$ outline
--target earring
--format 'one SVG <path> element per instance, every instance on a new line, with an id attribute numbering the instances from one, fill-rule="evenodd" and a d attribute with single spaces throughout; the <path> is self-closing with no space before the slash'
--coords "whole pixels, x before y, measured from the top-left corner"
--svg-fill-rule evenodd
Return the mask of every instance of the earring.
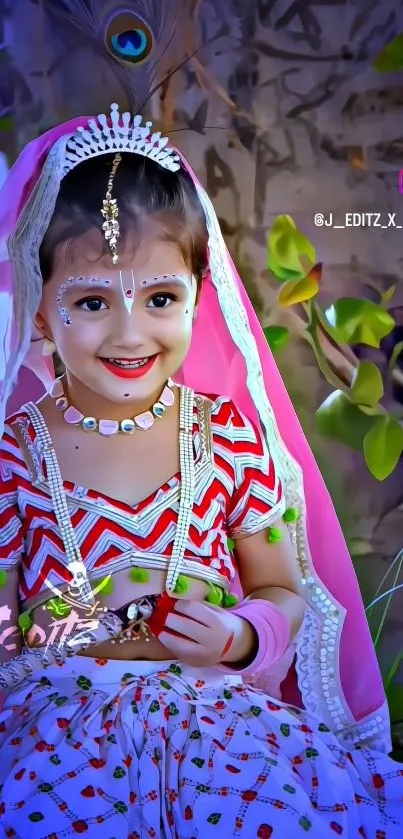
<path id="1" fill-rule="evenodd" d="M 53 356 L 56 350 L 56 346 L 53 341 L 45 337 L 43 340 L 42 351 L 42 356 L 48 357 Z"/>

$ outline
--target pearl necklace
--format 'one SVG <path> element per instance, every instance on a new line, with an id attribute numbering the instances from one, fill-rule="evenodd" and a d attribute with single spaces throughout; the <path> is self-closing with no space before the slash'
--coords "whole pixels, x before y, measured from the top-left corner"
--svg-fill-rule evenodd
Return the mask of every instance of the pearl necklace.
<path id="1" fill-rule="evenodd" d="M 49 392 L 50 397 L 54 399 L 57 410 L 63 413 L 64 422 L 70 425 L 80 425 L 84 431 L 89 432 L 96 431 L 104 436 L 112 436 L 118 433 L 131 434 L 137 429 L 146 430 L 153 426 L 155 419 L 163 416 L 167 407 L 173 406 L 175 401 L 175 395 L 172 389 L 174 383 L 169 379 L 158 400 L 149 410 L 134 417 L 125 419 L 121 421 L 104 419 L 99 420 L 91 416 L 85 416 L 76 408 L 69 403 L 64 391 L 62 379 L 60 378 L 55 380 Z"/>

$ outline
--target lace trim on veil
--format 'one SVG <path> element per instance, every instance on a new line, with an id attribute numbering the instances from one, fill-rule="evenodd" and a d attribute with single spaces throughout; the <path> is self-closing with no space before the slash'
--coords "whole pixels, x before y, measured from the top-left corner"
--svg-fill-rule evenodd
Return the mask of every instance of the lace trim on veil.
<path id="1" fill-rule="evenodd" d="M 346 702 L 340 681 L 338 658 L 341 632 L 345 616 L 345 610 L 324 587 L 314 571 L 308 545 L 302 470 L 287 450 L 280 436 L 274 413 L 266 393 L 257 345 L 251 331 L 239 291 L 234 283 L 225 245 L 213 206 L 203 188 L 198 185 L 197 190 L 205 213 L 209 236 L 211 278 L 216 289 L 221 308 L 233 340 L 244 356 L 247 369 L 247 383 L 250 394 L 258 410 L 272 456 L 283 482 L 287 505 L 297 508 L 300 514 L 298 522 L 290 527 L 290 534 L 295 546 L 309 608 L 297 640 L 297 675 L 304 705 L 311 712 L 323 720 L 341 739 L 352 738 L 376 741 L 379 749 L 390 751 L 388 710 L 383 709 L 363 722 L 356 723 Z M 66 162 L 66 146 L 74 132 L 58 140 L 50 151 L 39 179 L 20 217 L 9 243 L 9 251 L 16 277 L 15 315 L 19 338 L 17 350 L 7 374 L 9 396 L 20 366 L 29 348 L 33 319 L 40 304 L 42 284 L 39 262 L 39 248 L 53 213 L 61 180 L 71 167 Z"/>
<path id="2" fill-rule="evenodd" d="M 297 523 L 289 527 L 291 537 L 295 546 L 307 600 L 309 605 L 302 628 L 296 640 L 297 661 L 296 668 L 298 683 L 305 708 L 324 721 L 342 739 L 354 730 L 357 739 L 376 739 L 378 748 L 390 752 L 389 716 L 385 708 L 361 723 L 355 721 L 346 701 L 340 680 L 339 661 L 340 638 L 346 611 L 325 587 L 315 572 L 309 550 L 306 526 L 306 513 L 302 470 L 287 449 L 280 435 L 275 416 L 267 395 L 257 345 L 251 330 L 238 288 L 234 285 L 226 248 L 212 203 L 201 186 L 197 186 L 199 197 L 204 209 L 209 233 L 210 264 L 211 278 L 216 289 L 220 305 L 233 341 L 242 353 L 246 364 L 248 390 L 258 411 L 275 465 L 283 482 L 287 506 L 296 507 L 300 514 Z"/>

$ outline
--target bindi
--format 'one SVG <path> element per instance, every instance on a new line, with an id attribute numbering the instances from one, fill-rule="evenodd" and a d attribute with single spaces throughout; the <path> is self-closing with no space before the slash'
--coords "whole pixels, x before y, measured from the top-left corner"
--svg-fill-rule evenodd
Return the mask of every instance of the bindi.
<path id="1" fill-rule="evenodd" d="M 134 272 L 135 271 L 131 270 L 129 277 L 123 276 L 123 272 L 120 270 L 120 282 L 121 290 L 125 307 L 129 315 L 131 314 L 135 296 L 135 279 Z"/>
<path id="2" fill-rule="evenodd" d="M 71 315 L 63 301 L 70 289 L 80 285 L 84 280 L 88 283 L 93 283 L 99 286 L 105 286 L 107 287 L 111 285 L 111 280 L 97 277 L 87 277 L 82 276 L 78 277 L 69 277 L 60 287 L 57 294 L 56 300 L 60 317 L 65 326 L 71 326 Z"/>

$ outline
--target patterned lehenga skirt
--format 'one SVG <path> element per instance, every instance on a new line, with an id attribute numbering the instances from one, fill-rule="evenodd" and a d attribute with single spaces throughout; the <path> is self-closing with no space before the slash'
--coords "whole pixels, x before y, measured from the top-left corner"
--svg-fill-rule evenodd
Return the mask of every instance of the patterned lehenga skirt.
<path id="1" fill-rule="evenodd" d="M 112 661 L 74 657 L 28 678 L 9 693 L 0 716 L 0 836 L 21 839 L 63 839 L 82 835 L 90 839 L 207 839 L 237 837 L 268 839 L 345 837 L 349 839 L 403 839 L 403 768 L 384 755 L 362 748 L 347 753 L 326 726 L 308 714 L 243 685 L 239 677 L 225 677 L 216 668 L 197 670 L 177 663 Z"/>

